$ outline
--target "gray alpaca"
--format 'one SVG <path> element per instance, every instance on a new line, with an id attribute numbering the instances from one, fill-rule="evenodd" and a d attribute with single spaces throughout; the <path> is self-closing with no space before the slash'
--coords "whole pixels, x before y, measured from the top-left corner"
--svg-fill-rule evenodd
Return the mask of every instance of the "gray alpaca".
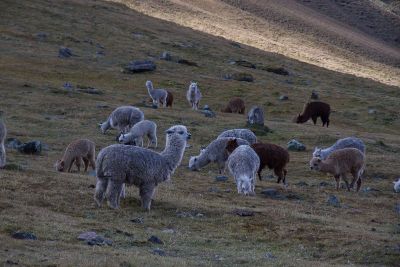
<path id="1" fill-rule="evenodd" d="M 239 145 L 229 156 L 227 162 L 228 168 L 230 172 L 234 178 L 237 185 L 237 189 L 239 194 L 250 195 L 254 195 L 255 184 L 255 180 L 256 174 L 259 168 L 260 160 L 254 149 L 247 145 Z"/>
<path id="2" fill-rule="evenodd" d="M 0 119 L 0 168 L 4 168 L 4 167 L 6 164 L 6 153 L 4 143 L 7 134 L 7 130 L 5 125 Z"/>
<path id="3" fill-rule="evenodd" d="M 253 106 L 249 112 L 248 114 L 248 118 L 247 120 L 249 124 L 253 124 L 262 125 L 263 127 L 264 123 L 264 112 L 262 108 L 258 106 Z"/>
<path id="4" fill-rule="evenodd" d="M 143 147 L 143 137 L 147 135 L 148 141 L 147 148 L 151 143 L 156 149 L 157 145 L 157 137 L 156 133 L 157 129 L 157 124 L 152 121 L 148 120 L 144 120 L 137 123 L 130 129 L 129 133 L 120 135 L 119 140 L 120 143 L 126 144 L 133 143 L 133 145 L 139 146 L 139 145 Z"/>
<path id="5" fill-rule="evenodd" d="M 188 101 L 191 105 L 193 110 L 197 110 L 199 105 L 199 103 L 202 97 L 202 95 L 197 85 L 197 83 L 193 82 L 191 82 L 187 92 L 186 97 Z"/>
<path id="6" fill-rule="evenodd" d="M 226 137 L 231 137 L 240 138 L 246 140 L 251 144 L 249 145 L 256 143 L 257 141 L 256 135 L 250 130 L 248 129 L 230 129 L 232 130 L 227 130 L 220 134 L 217 138 Z"/>
<path id="7" fill-rule="evenodd" d="M 121 133 L 125 133 L 135 124 L 140 121 L 144 120 L 144 113 L 138 108 L 131 106 L 122 106 L 117 108 L 111 113 L 106 121 L 100 124 L 101 130 L 103 134 L 110 128 L 115 128 Z"/>
<path id="8" fill-rule="evenodd" d="M 313 157 L 318 157 L 322 159 L 326 159 L 332 152 L 338 150 L 338 149 L 351 148 L 355 148 L 359 150 L 364 154 L 365 154 L 365 146 L 364 142 L 360 139 L 355 137 L 348 137 L 346 138 L 340 139 L 335 142 L 332 146 L 325 149 L 315 147 L 313 154 Z"/>
<path id="9" fill-rule="evenodd" d="M 229 155 L 225 149 L 228 142 L 234 138 L 227 137 L 224 137 L 213 140 L 205 149 L 201 150 L 199 155 L 191 157 L 189 163 L 189 170 L 196 171 L 205 166 L 211 162 L 216 162 L 218 165 L 219 173 L 221 174 L 225 166 L 225 163 Z M 250 144 L 246 140 L 237 138 L 237 142 L 239 145 Z"/>
<path id="10" fill-rule="evenodd" d="M 121 192 L 124 184 L 137 186 L 140 190 L 139 192 L 143 208 L 148 211 L 150 210 L 151 202 L 156 188 L 158 184 L 169 179 L 182 160 L 187 141 L 191 137 L 184 125 L 177 125 L 170 128 L 166 131 L 166 145 L 164 151 L 158 153 L 151 150 L 139 147 L 122 145 L 118 144 L 109 146 L 101 150 L 98 156 L 96 163 L 97 183 L 94 198 L 99 207 L 106 196 L 110 208 L 119 208 Z"/>
<path id="11" fill-rule="evenodd" d="M 152 98 L 153 102 L 153 104 L 159 106 L 159 105 L 162 101 L 163 104 L 163 107 L 166 107 L 167 101 L 168 92 L 164 89 L 154 89 L 151 81 L 147 81 L 146 84 L 149 96 Z"/>

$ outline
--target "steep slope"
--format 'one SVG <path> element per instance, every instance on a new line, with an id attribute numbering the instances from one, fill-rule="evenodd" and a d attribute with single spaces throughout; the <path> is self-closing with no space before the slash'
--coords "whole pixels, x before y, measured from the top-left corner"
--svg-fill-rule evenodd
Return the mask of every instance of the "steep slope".
<path id="1" fill-rule="evenodd" d="M 126 0 L 117 0 L 136 10 L 152 16 L 174 22 L 178 24 L 265 50 L 279 53 L 292 58 L 330 69 L 365 77 L 399 86 L 400 82 L 400 52 L 398 41 L 400 34 L 400 17 L 393 11 L 387 11 L 374 1 L 317 1 L 275 0 L 268 1 L 258 0 L 239 1 L 223 0 L 209 0 L 205 1 L 193 0 L 183 1 L 179 0 L 165 1 L 154 0 L 148 1 Z"/>

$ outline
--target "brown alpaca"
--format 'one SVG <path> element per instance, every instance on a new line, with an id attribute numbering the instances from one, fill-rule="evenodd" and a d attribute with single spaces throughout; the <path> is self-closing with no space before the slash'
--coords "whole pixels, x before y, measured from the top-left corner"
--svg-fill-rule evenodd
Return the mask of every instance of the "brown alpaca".
<path id="1" fill-rule="evenodd" d="M 297 116 L 294 121 L 297 123 L 304 123 L 308 121 L 311 118 L 315 126 L 318 117 L 321 117 L 322 122 L 324 127 L 324 125 L 329 126 L 330 105 L 326 103 L 317 101 L 313 102 L 308 102 L 305 106 L 302 113 Z"/>
<path id="2" fill-rule="evenodd" d="M 244 101 L 240 98 L 235 98 L 231 99 L 227 106 L 223 109 L 220 111 L 227 113 L 235 113 L 244 114 L 245 112 L 245 105 Z"/>
<path id="3" fill-rule="evenodd" d="M 166 106 L 167 107 L 172 107 L 173 101 L 174 98 L 172 93 L 168 90 L 165 91 L 167 91 Z M 160 99 L 160 104 L 163 105 L 163 101 L 164 100 Z"/>
<path id="4" fill-rule="evenodd" d="M 95 143 L 87 139 L 80 139 L 72 142 L 68 145 L 62 158 L 56 162 L 55 167 L 57 171 L 63 172 L 67 169 L 67 172 L 71 172 L 71 168 L 74 162 L 80 172 L 81 160 L 83 160 L 85 167 L 85 172 L 86 172 L 90 162 L 90 164 L 95 171 Z"/>
<path id="5" fill-rule="evenodd" d="M 286 173 L 287 175 L 286 165 L 289 161 L 290 158 L 287 150 L 279 146 L 274 144 L 264 143 L 255 143 L 250 145 L 259 157 L 260 159 L 260 166 L 257 173 L 260 180 L 262 180 L 261 172 L 267 165 L 269 169 L 273 169 L 275 174 L 278 178 L 277 183 L 280 183 L 281 179 L 284 184 L 286 184 Z M 238 146 L 236 140 L 232 140 L 227 143 L 226 150 L 230 153 Z"/>

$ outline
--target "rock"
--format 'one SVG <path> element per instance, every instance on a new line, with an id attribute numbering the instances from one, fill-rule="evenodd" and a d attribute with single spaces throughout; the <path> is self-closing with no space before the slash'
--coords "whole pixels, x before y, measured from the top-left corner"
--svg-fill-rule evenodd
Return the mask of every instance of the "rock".
<path id="1" fill-rule="evenodd" d="M 105 56 L 105 51 L 103 50 L 99 50 L 101 51 L 96 51 L 96 55 L 99 56 Z"/>
<path id="2" fill-rule="evenodd" d="M 31 240 L 37 240 L 37 238 L 33 233 L 27 232 L 20 232 L 18 231 L 12 234 L 12 238 L 18 239 Z"/>
<path id="3" fill-rule="evenodd" d="M 176 212 L 176 216 L 179 218 L 196 218 L 202 217 L 206 216 L 202 213 L 198 212 L 194 210 L 192 211 L 178 211 Z"/>
<path id="4" fill-rule="evenodd" d="M 40 41 L 44 41 L 48 36 L 48 33 L 42 32 L 38 32 L 36 35 L 36 36 Z"/>
<path id="5" fill-rule="evenodd" d="M 210 187 L 208 191 L 208 192 L 219 193 L 220 191 L 218 188 L 214 187 Z"/>
<path id="6" fill-rule="evenodd" d="M 231 79 L 239 81 L 252 82 L 254 81 L 254 79 L 252 75 L 248 73 L 236 73 L 232 74 L 225 77 L 228 77 L 228 79 Z"/>
<path id="7" fill-rule="evenodd" d="M 102 95 L 104 93 L 98 89 L 92 87 L 86 86 L 77 85 L 77 91 L 80 92 L 90 94 Z"/>
<path id="8" fill-rule="evenodd" d="M 22 153 L 29 154 L 40 154 L 42 150 L 42 143 L 39 141 L 32 141 L 25 143 L 17 147 L 17 150 Z"/>
<path id="9" fill-rule="evenodd" d="M 87 187 L 93 189 L 96 187 L 94 184 L 91 184 Z"/>
<path id="10" fill-rule="evenodd" d="M 369 187 L 366 187 L 362 189 L 362 192 L 366 193 L 373 192 L 381 192 L 381 190 Z"/>
<path id="11" fill-rule="evenodd" d="M 6 264 L 11 265 L 17 265 L 20 263 L 11 260 L 7 260 L 6 263 Z"/>
<path id="12" fill-rule="evenodd" d="M 235 42 L 230 42 L 230 45 L 235 46 L 233 47 L 241 48 L 241 45 Z"/>
<path id="13" fill-rule="evenodd" d="M 250 210 L 239 209 L 235 209 L 237 210 L 234 210 L 234 214 L 236 214 L 236 215 L 244 217 L 253 216 L 255 215 L 255 212 Z"/>
<path id="14" fill-rule="evenodd" d="M 78 236 L 78 240 L 85 241 L 88 245 L 93 246 L 95 245 L 100 246 L 107 245 L 111 246 L 113 241 L 96 234 L 98 233 L 91 231 L 89 232 L 84 232 L 82 233 Z"/>
<path id="15" fill-rule="evenodd" d="M 6 141 L 6 146 L 7 148 L 16 149 L 22 144 L 22 142 L 15 138 L 7 138 Z"/>
<path id="16" fill-rule="evenodd" d="M 307 184 L 309 183 L 303 182 L 305 181 L 301 181 L 295 184 L 296 185 L 302 187 L 310 186 Z"/>
<path id="17" fill-rule="evenodd" d="M 216 117 L 216 115 L 213 111 L 209 110 L 200 110 L 199 112 L 203 114 L 205 117 L 212 118 Z"/>
<path id="18" fill-rule="evenodd" d="M 281 200 L 286 198 L 286 197 L 280 194 L 278 190 L 271 188 L 267 188 L 260 192 L 265 196 L 265 197 L 273 199 Z"/>
<path id="19" fill-rule="evenodd" d="M 59 48 L 58 57 L 61 58 L 68 58 L 72 56 L 73 56 L 71 49 L 65 47 L 61 47 Z"/>
<path id="20" fill-rule="evenodd" d="M 166 252 L 164 250 L 157 248 L 156 248 L 152 250 L 152 253 L 156 255 L 162 256 L 166 256 Z"/>
<path id="21" fill-rule="evenodd" d="M 156 236 L 152 235 L 148 240 L 150 242 L 156 244 L 164 244 L 164 242 Z"/>
<path id="22" fill-rule="evenodd" d="M 138 224 L 143 224 L 144 222 L 143 217 L 137 217 L 137 218 L 130 220 L 132 222 Z"/>
<path id="23" fill-rule="evenodd" d="M 138 73 L 150 71 L 154 71 L 156 68 L 156 66 L 154 62 L 152 61 L 146 60 L 144 61 L 133 61 L 129 63 L 128 64 L 123 70 L 124 73 Z"/>
<path id="24" fill-rule="evenodd" d="M 170 234 L 174 234 L 175 232 L 176 231 L 170 228 L 168 228 L 161 231 L 164 233 Z"/>
<path id="25" fill-rule="evenodd" d="M 208 107 L 210 106 L 206 104 L 203 106 L 203 110 L 210 110 L 211 111 L 210 107 Z"/>
<path id="26" fill-rule="evenodd" d="M 74 87 L 71 83 L 67 82 L 66 81 L 63 85 L 63 89 L 70 91 L 71 91 L 75 88 Z"/>
<path id="27" fill-rule="evenodd" d="M 103 108 L 101 109 L 105 108 L 103 109 L 108 108 L 110 107 L 110 106 L 106 104 L 96 104 L 96 108 Z"/>
<path id="28" fill-rule="evenodd" d="M 230 178 L 226 176 L 217 176 L 216 175 L 215 180 L 219 182 L 224 182 L 228 180 Z"/>
<path id="29" fill-rule="evenodd" d="M 273 253 L 267 252 L 264 256 L 264 258 L 271 260 L 275 260 L 277 257 L 272 254 Z"/>
<path id="30" fill-rule="evenodd" d="M 194 66 L 198 67 L 198 64 L 194 62 L 184 59 L 181 59 L 177 60 L 177 63 L 186 65 L 190 66 Z"/>
<path id="31" fill-rule="evenodd" d="M 255 69 L 256 67 L 253 63 L 243 60 L 238 60 L 231 62 L 236 65 L 244 67 L 251 68 Z"/>
<path id="32" fill-rule="evenodd" d="M 285 101 L 289 100 L 289 97 L 286 95 L 281 95 L 279 98 L 280 101 Z"/>
<path id="33" fill-rule="evenodd" d="M 330 195 L 327 200 L 327 204 L 331 206 L 338 207 L 342 206 L 340 204 L 340 200 L 334 195 Z"/>
<path id="34" fill-rule="evenodd" d="M 318 185 L 322 187 L 331 186 L 331 184 L 323 181 L 324 182 L 322 182 Z"/>
<path id="35" fill-rule="evenodd" d="M 370 108 L 369 110 L 368 108 L 368 114 L 376 114 L 377 112 L 377 110 L 375 109 Z"/>
<path id="36" fill-rule="evenodd" d="M 264 66 L 259 68 L 268 72 L 271 72 L 276 74 L 285 76 L 289 75 L 289 73 L 285 68 L 281 67 L 266 67 Z"/>
<path id="37" fill-rule="evenodd" d="M 318 100 L 319 98 L 319 97 L 318 93 L 314 90 L 313 89 L 310 97 L 310 98 L 314 100 Z"/>
<path id="38" fill-rule="evenodd" d="M 166 51 L 164 51 L 161 56 L 160 59 L 162 60 L 171 61 L 172 59 L 172 57 L 170 53 Z"/>
<path id="39" fill-rule="evenodd" d="M 154 109 L 158 109 L 158 106 L 156 104 L 152 104 L 151 108 L 152 107 Z"/>
<path id="40" fill-rule="evenodd" d="M 293 151 L 305 151 L 306 149 L 305 145 L 294 139 L 292 139 L 292 140 L 288 142 L 287 147 L 288 150 Z"/>

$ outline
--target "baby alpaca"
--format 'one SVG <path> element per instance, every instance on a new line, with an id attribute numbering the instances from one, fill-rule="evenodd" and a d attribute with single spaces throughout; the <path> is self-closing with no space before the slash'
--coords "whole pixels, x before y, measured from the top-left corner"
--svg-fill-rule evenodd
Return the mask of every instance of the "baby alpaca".
<path id="1" fill-rule="evenodd" d="M 256 173 L 259 168 L 260 162 L 259 157 L 251 147 L 247 145 L 239 145 L 229 156 L 227 162 L 228 168 L 231 174 L 234 178 L 237 185 L 237 189 L 239 194 L 250 195 L 254 195 L 255 183 L 255 179 Z"/>
<path id="2" fill-rule="evenodd" d="M 217 139 L 223 137 L 230 137 L 239 138 L 243 139 L 247 141 L 251 144 L 253 144 L 257 142 L 257 138 L 256 136 L 251 130 L 247 129 L 230 129 L 232 130 L 227 130 L 221 133 L 217 138 Z"/>
<path id="3" fill-rule="evenodd" d="M 139 192 L 141 199 L 143 208 L 148 211 L 150 210 L 151 202 L 153 195 L 158 184 L 169 179 L 179 165 L 183 156 L 187 141 L 191 137 L 184 125 L 177 125 L 170 128 L 166 131 L 166 145 L 164 151 L 160 153 L 144 148 L 117 144 L 109 146 L 101 150 L 97 158 L 97 165 L 96 169 L 97 179 L 96 188 L 94 198 L 99 207 L 106 197 L 111 208 L 119 208 L 121 192 L 123 188 L 123 184 L 139 186 Z"/>
<path id="4" fill-rule="evenodd" d="M 85 167 L 85 172 L 86 172 L 90 162 L 90 164 L 95 171 L 95 143 L 87 139 L 80 139 L 72 142 L 68 145 L 62 158 L 56 162 L 55 167 L 57 171 L 64 172 L 66 169 L 69 173 L 74 162 L 80 172 L 81 160 L 83 160 Z"/>
<path id="5" fill-rule="evenodd" d="M 122 106 L 117 108 L 113 111 L 105 122 L 100 125 L 103 135 L 109 128 L 116 128 L 119 132 L 119 134 L 128 132 L 127 131 L 134 125 L 138 122 L 144 120 L 144 113 L 139 109 L 135 107 L 131 106 Z"/>
<path id="6" fill-rule="evenodd" d="M 159 106 L 159 104 L 163 103 L 163 107 L 166 107 L 167 103 L 167 99 L 168 93 L 165 89 L 154 89 L 151 81 L 147 81 L 146 84 L 149 96 L 152 98 L 153 102 L 153 104 Z"/>
<path id="7" fill-rule="evenodd" d="M 143 147 L 143 137 L 147 135 L 148 141 L 147 147 L 149 147 L 150 143 L 156 148 L 157 146 L 157 134 L 156 136 L 157 124 L 152 121 L 147 120 L 143 120 L 135 124 L 131 129 L 129 133 L 120 135 L 119 140 L 120 143 L 126 144 L 131 143 L 134 145 L 139 145 Z"/>
<path id="8" fill-rule="evenodd" d="M 297 123 L 304 123 L 308 121 L 311 118 L 315 126 L 318 117 L 321 117 L 322 122 L 324 127 L 325 125 L 329 127 L 330 106 L 329 104 L 322 102 L 317 101 L 313 102 L 308 102 L 305 106 L 301 115 L 300 113 L 294 120 Z"/>
<path id="9" fill-rule="evenodd" d="M 6 164 L 6 154 L 4 142 L 7 134 L 7 130 L 5 125 L 0 119 L 0 168 L 4 168 Z"/>
<path id="10" fill-rule="evenodd" d="M 211 162 L 214 162 L 218 164 L 219 173 L 221 174 L 225 166 L 225 163 L 228 157 L 228 153 L 224 150 L 228 142 L 234 138 L 228 137 L 223 137 L 217 139 L 213 141 L 204 149 L 202 149 L 199 155 L 191 157 L 189 163 L 189 170 L 196 171 L 205 166 Z M 249 144 L 247 141 L 239 138 L 236 139 L 239 145 Z"/>
<path id="11" fill-rule="evenodd" d="M 334 145 L 325 149 L 320 148 L 316 147 L 313 153 L 313 157 L 320 157 L 321 159 L 325 159 L 334 151 L 339 149 L 348 148 L 354 148 L 359 149 L 364 155 L 365 153 L 365 146 L 364 142 L 360 139 L 355 137 L 348 137 L 346 138 L 340 139 L 336 141 Z"/>
<path id="12" fill-rule="evenodd" d="M 320 158 L 315 157 L 311 159 L 310 164 L 310 169 L 318 171 L 333 174 L 336 181 L 336 189 L 339 190 L 340 181 L 341 177 L 345 182 L 349 192 L 351 187 L 352 189 L 355 182 L 357 182 L 357 193 L 361 186 L 362 181 L 361 177 L 364 171 L 365 165 L 365 158 L 364 154 L 357 149 L 353 148 L 343 148 L 345 149 L 340 149 L 333 152 L 324 160 Z M 353 179 L 350 185 L 349 184 L 346 177 L 346 173 L 352 173 Z"/>
<path id="13" fill-rule="evenodd" d="M 231 99 L 227 106 L 223 109 L 220 111 L 227 113 L 235 113 L 244 114 L 245 110 L 245 105 L 244 101 L 240 98 L 235 98 Z"/>
<path id="14" fill-rule="evenodd" d="M 199 105 L 199 103 L 202 97 L 202 95 L 197 85 L 197 83 L 193 82 L 192 81 L 187 92 L 186 97 L 189 103 L 190 103 L 193 110 L 197 110 Z"/>

